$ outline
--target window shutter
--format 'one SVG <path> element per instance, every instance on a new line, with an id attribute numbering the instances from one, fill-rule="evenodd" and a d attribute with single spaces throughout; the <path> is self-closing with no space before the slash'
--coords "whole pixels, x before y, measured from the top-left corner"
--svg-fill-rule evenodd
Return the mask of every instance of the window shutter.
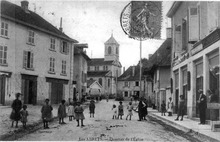
<path id="1" fill-rule="evenodd" d="M 33 68 L 33 53 L 31 53 L 30 62 L 30 68 Z"/>
<path id="2" fill-rule="evenodd" d="M 190 15 L 188 15 L 189 19 L 189 42 L 195 41 L 194 42 L 199 40 L 199 15 L 198 17 L 199 8 L 197 7 L 190 7 L 189 10 L 188 14 Z"/>
<path id="3" fill-rule="evenodd" d="M 69 51 L 70 45 L 67 41 L 67 54 L 69 54 Z"/>
<path id="4" fill-rule="evenodd" d="M 63 43 L 61 39 L 60 41 L 60 51 L 62 54 L 63 49 L 62 51 L 63 46 Z"/>
<path id="5" fill-rule="evenodd" d="M 26 68 L 27 66 L 27 55 L 28 57 L 27 53 L 29 52 L 25 51 L 23 53 L 23 67 Z"/>
<path id="6" fill-rule="evenodd" d="M 191 88 L 191 80 L 190 82 L 191 78 L 191 75 L 189 70 L 187 73 L 187 88 L 189 92 Z"/>
<path id="7" fill-rule="evenodd" d="M 180 25 L 176 27 L 175 30 L 175 42 L 176 46 L 175 44 L 176 47 L 175 52 L 180 53 L 182 50 L 182 39 L 181 30 L 181 26 Z"/>

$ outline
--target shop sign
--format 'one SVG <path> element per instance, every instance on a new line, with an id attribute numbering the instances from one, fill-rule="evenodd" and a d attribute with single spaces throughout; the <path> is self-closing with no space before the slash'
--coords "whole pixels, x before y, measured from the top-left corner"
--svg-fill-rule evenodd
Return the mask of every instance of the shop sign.
<path id="1" fill-rule="evenodd" d="M 203 45 L 201 44 L 191 50 L 191 55 L 194 55 L 199 52 L 203 50 Z"/>

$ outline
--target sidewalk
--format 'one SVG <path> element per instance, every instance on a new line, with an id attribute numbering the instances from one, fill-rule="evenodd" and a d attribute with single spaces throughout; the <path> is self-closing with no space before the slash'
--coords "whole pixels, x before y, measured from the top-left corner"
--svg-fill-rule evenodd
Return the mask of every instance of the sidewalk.
<path id="1" fill-rule="evenodd" d="M 11 121 L 9 117 L 11 112 L 12 111 L 11 106 L 0 106 L 0 140 L 2 140 L 5 136 L 9 136 L 13 134 L 23 130 L 22 124 L 20 120 L 18 123 L 18 128 L 13 127 L 12 129 L 11 125 Z M 27 127 L 31 127 L 31 128 L 41 123 L 42 123 L 41 114 L 41 105 L 34 105 L 36 106 L 31 105 L 27 105 L 27 110 L 29 114 L 28 118 Z M 59 105 L 57 103 L 56 105 L 52 105 L 53 109 L 52 114 L 53 112 L 53 117 L 54 119 L 57 118 L 57 110 Z M 84 107 L 88 106 L 88 102 L 87 102 L 83 104 L 83 108 Z"/>
<path id="2" fill-rule="evenodd" d="M 166 112 L 166 116 L 161 116 L 161 113 L 156 110 L 149 108 L 148 111 L 149 111 L 149 115 L 156 118 L 161 120 L 171 125 L 176 128 L 180 129 L 186 132 L 192 132 L 197 133 L 201 136 L 206 137 L 213 140 L 214 141 L 218 141 L 220 142 L 220 132 L 212 132 L 211 129 L 211 125 L 208 124 L 204 125 L 199 125 L 198 123 L 200 122 L 187 118 L 187 116 L 186 115 L 183 119 L 183 121 L 174 121 L 175 118 L 176 120 L 177 115 L 175 114 L 172 116 L 167 116 L 167 114 Z"/>

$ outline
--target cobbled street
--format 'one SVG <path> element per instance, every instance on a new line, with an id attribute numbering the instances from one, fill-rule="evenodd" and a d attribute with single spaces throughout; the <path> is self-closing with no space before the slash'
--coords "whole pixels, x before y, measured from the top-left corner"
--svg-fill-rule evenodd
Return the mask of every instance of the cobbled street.
<path id="1" fill-rule="evenodd" d="M 64 140 L 73 141 L 176 141 L 174 142 L 181 141 L 191 141 L 195 142 L 204 141 L 197 138 L 193 137 L 186 133 L 169 126 L 164 123 L 149 116 L 147 121 L 141 121 L 143 122 L 138 121 L 138 115 L 135 111 L 131 121 L 125 119 L 127 113 L 126 108 L 127 103 L 124 102 L 125 115 L 123 116 L 123 120 L 113 120 L 112 115 L 111 108 L 113 104 L 118 104 L 118 102 L 110 100 L 109 102 L 103 101 L 99 102 L 96 106 L 95 118 L 89 118 L 89 110 L 87 109 L 83 112 L 86 118 L 84 122 L 85 127 L 76 127 L 77 124 L 76 121 L 69 121 L 67 117 L 64 121 L 68 124 L 59 125 L 57 121 L 52 123 L 49 125 L 50 129 L 45 129 L 41 128 L 34 132 L 29 134 L 27 134 L 16 140 L 23 141 L 60 141 Z"/>

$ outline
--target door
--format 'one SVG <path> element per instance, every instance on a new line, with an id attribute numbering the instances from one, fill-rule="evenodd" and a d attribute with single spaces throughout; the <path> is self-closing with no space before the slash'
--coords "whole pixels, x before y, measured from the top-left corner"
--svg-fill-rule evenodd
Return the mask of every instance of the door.
<path id="1" fill-rule="evenodd" d="M 175 91 L 175 112 L 177 113 L 178 112 L 178 108 L 179 96 L 179 90 L 177 88 Z"/>
<path id="2" fill-rule="evenodd" d="M 37 102 L 37 77 L 28 75 L 22 75 L 22 89 L 23 87 L 22 91 L 24 92 L 22 92 L 24 95 L 24 103 L 27 104 L 31 104 L 35 105 Z"/>
<path id="3" fill-rule="evenodd" d="M 52 104 L 56 104 L 60 103 L 63 98 L 63 84 L 54 82 L 52 82 L 51 85 L 51 102 Z"/>
<path id="4" fill-rule="evenodd" d="M 5 93 L 6 79 L 6 75 L 0 75 L 0 104 L 4 105 L 5 103 Z"/>
<path id="5" fill-rule="evenodd" d="M 196 101 L 195 99 L 196 107 L 196 117 L 199 117 L 199 110 L 197 101 L 198 101 L 200 96 L 198 92 L 199 89 L 202 89 L 203 91 L 203 77 L 201 76 L 197 78 L 196 79 Z"/>

